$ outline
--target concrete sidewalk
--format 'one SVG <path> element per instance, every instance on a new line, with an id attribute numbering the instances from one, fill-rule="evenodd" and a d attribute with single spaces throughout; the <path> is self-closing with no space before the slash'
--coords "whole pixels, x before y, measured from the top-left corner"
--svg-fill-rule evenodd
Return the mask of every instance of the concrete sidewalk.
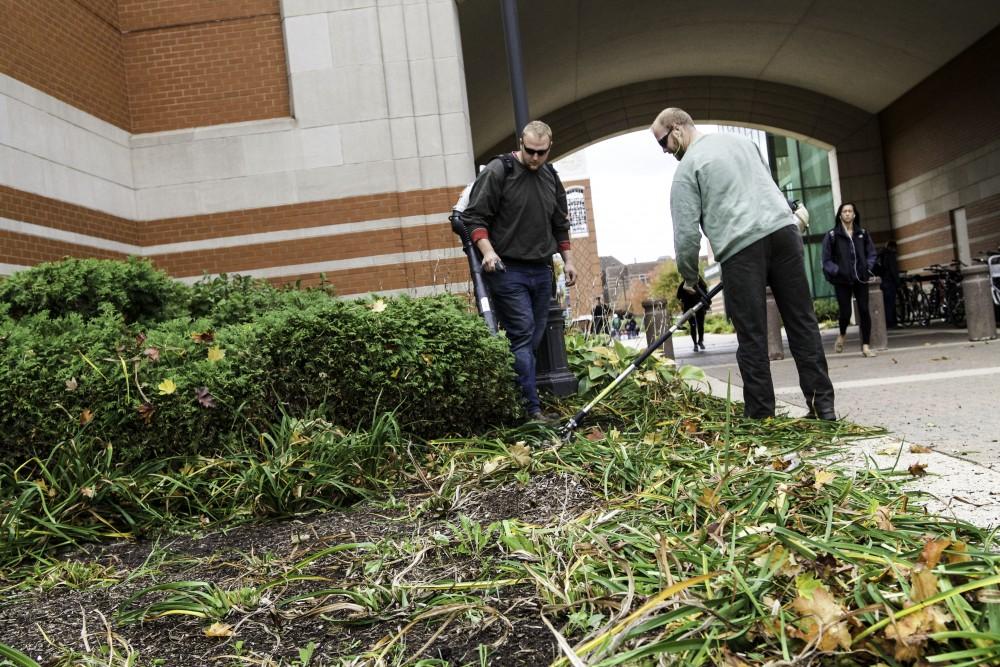
<path id="1" fill-rule="evenodd" d="M 912 463 L 926 464 L 927 475 L 915 478 L 909 487 L 935 495 L 927 505 L 930 511 L 966 520 L 983 527 L 1000 524 L 1000 349 L 1000 340 L 970 343 L 964 330 L 941 327 L 890 330 L 889 347 L 875 358 L 861 357 L 857 327 L 850 327 L 844 353 L 833 353 L 834 329 L 822 331 L 839 417 L 858 424 L 885 427 L 891 436 L 853 443 L 844 452 L 848 465 L 864 467 L 869 459 L 880 468 L 891 468 L 899 455 L 896 469 L 906 471 Z M 706 351 L 694 353 L 689 335 L 673 337 L 677 364 L 697 365 L 708 374 L 708 391 L 724 398 L 728 388 L 733 399 L 742 401 L 742 380 L 735 360 L 736 336 L 730 335 L 705 335 Z M 772 362 L 771 369 L 780 411 L 792 416 L 803 416 L 806 410 L 795 367 L 785 343 L 785 359 Z M 918 454 L 909 452 L 912 445 L 930 446 L 933 452 Z"/>

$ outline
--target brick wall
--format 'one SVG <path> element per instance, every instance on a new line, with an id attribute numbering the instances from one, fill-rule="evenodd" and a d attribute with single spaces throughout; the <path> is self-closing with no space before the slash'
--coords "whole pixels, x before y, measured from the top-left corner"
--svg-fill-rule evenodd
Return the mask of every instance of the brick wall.
<path id="1" fill-rule="evenodd" d="M 361 260 L 361 266 L 327 272 L 326 279 L 340 295 L 433 286 L 468 282 L 468 269 L 464 257 L 385 263 L 364 267 L 366 258 L 389 254 L 457 249 L 460 245 L 446 217 L 462 188 L 440 188 L 416 192 L 388 193 L 326 201 L 145 222 L 132 221 L 0 185 L 0 218 L 35 225 L 56 232 L 83 235 L 88 240 L 57 238 L 57 233 L 34 234 L 0 228 L 0 264 L 27 265 L 69 257 L 124 258 L 124 252 L 99 246 L 114 242 L 145 248 L 167 244 L 206 241 L 244 235 L 301 230 L 323 226 L 426 215 L 428 224 L 391 229 L 299 238 L 292 234 L 284 240 L 261 242 L 248 241 L 232 248 L 215 245 L 155 254 L 145 253 L 158 266 L 176 277 L 200 276 L 204 273 L 246 273 L 254 270 L 290 268 L 270 282 L 316 284 L 320 279 L 319 273 L 295 274 L 295 265 L 336 261 Z"/>
<path id="2" fill-rule="evenodd" d="M 122 31 L 130 32 L 176 26 L 207 23 L 217 21 L 266 15 L 277 15 L 280 11 L 279 0 L 117 0 L 118 14 Z M 88 0 L 92 2 L 114 3 L 116 0 Z"/>
<path id="3" fill-rule="evenodd" d="M 0 71 L 125 130 L 140 133 L 289 116 L 290 104 L 279 0 L 12 0 L 4 2 L 4 15 L 0 23 Z"/>
<path id="4" fill-rule="evenodd" d="M 886 175 L 889 189 L 944 164 L 995 140 L 1000 134 L 1000 28 L 996 28 L 964 52 L 905 94 L 879 114 L 886 166 Z"/>
<path id="5" fill-rule="evenodd" d="M 289 95 L 283 37 L 280 17 L 275 6 L 273 13 L 248 16 L 243 12 L 236 18 L 221 19 L 217 16 L 201 23 L 170 24 L 126 33 L 124 47 L 133 132 L 140 133 L 280 117 L 290 115 Z M 200 14 L 209 14 L 207 7 L 203 12 L 191 12 L 179 17 L 165 16 L 160 20 L 171 18 L 192 20 Z M 122 21 L 139 21 L 123 10 L 129 3 L 123 3 Z M 217 3 L 235 5 L 259 5 L 255 2 L 238 3 Z"/>
<path id="6" fill-rule="evenodd" d="M 128 129 L 130 125 L 125 72 L 123 39 L 116 24 L 115 0 L 4 0 L 0 27 L 0 72 L 18 80 L 121 128 Z"/>

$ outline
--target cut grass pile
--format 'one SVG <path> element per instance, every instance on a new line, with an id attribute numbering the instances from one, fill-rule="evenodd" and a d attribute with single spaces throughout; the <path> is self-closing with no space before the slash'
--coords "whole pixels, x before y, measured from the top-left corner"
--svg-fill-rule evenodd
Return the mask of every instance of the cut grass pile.
<path id="1" fill-rule="evenodd" d="M 927 513 L 901 485 L 906 476 L 872 467 L 859 471 L 836 464 L 849 440 L 877 434 L 854 425 L 781 418 L 757 423 L 736 417 L 736 407 L 671 381 L 663 368 L 640 372 L 594 411 L 588 425 L 565 441 L 536 424 L 479 437 L 408 443 L 385 417 L 368 433 L 344 433 L 327 424 L 287 420 L 261 439 L 261 452 L 218 459 L 162 462 L 126 474 L 91 458 L 68 472 L 62 459 L 5 471 L 0 510 L 5 547 L 4 596 L 19 600 L 44 587 L 128 588 L 87 644 L 51 639 L 45 652 L 61 664 L 144 665 L 165 659 L 138 637 L 156 627 L 199 648 L 191 664 L 375 665 L 518 664 L 592 665 L 985 665 L 1000 662 L 1000 571 L 994 532 Z M 264 553 L 250 550 L 224 568 L 214 554 L 188 570 L 198 578 L 180 578 L 150 564 L 126 574 L 76 564 L 55 546 L 197 528 L 328 508 L 359 498 L 384 519 L 378 529 L 304 538 Z M 591 493 L 591 502 L 552 506 L 531 521 L 511 516 L 488 520 L 477 516 L 475 499 L 486 489 L 524 489 L 555 475 Z M 317 626 L 314 641 L 249 643 L 251 628 L 266 628 L 275 638 L 307 623 Z M 0 646 L 0 662 L 33 667 L 40 644 Z M 581 406 L 577 397 L 558 407 L 568 416 Z M 609 376 L 621 360 L 608 359 Z"/>

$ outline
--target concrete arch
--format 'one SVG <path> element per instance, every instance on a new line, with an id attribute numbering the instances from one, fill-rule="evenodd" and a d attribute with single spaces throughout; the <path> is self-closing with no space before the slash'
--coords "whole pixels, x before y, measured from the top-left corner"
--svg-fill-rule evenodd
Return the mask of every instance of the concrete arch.
<path id="1" fill-rule="evenodd" d="M 551 125 L 556 139 L 552 160 L 595 142 L 629 131 L 648 127 L 658 112 L 668 105 L 686 109 L 698 122 L 716 122 L 755 127 L 790 136 L 836 151 L 841 200 L 856 202 L 865 213 L 865 225 L 874 232 L 889 232 L 890 217 L 878 116 L 826 95 L 788 85 L 737 77 L 699 76 L 666 78 L 625 85 L 584 98 L 540 116 Z M 511 149 L 512 139 L 487 147 L 476 146 L 477 161 L 481 163 L 490 156 Z"/>

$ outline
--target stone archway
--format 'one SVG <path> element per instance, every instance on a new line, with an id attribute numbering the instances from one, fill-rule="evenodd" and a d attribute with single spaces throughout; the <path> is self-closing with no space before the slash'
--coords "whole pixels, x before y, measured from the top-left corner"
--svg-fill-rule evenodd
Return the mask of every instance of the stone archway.
<path id="1" fill-rule="evenodd" d="M 877 116 L 830 97 L 792 86 L 749 79 L 707 76 L 667 78 L 631 84 L 596 94 L 540 116 L 552 126 L 556 139 L 553 159 L 609 137 L 649 126 L 656 114 L 667 105 L 685 108 L 697 121 L 725 123 L 755 127 L 833 148 L 836 153 L 841 201 L 855 201 L 865 213 L 866 227 L 886 237 L 891 230 L 880 129 Z M 510 139 L 489 147 L 476 146 L 477 161 L 481 163 L 490 156 L 511 148 Z"/>

